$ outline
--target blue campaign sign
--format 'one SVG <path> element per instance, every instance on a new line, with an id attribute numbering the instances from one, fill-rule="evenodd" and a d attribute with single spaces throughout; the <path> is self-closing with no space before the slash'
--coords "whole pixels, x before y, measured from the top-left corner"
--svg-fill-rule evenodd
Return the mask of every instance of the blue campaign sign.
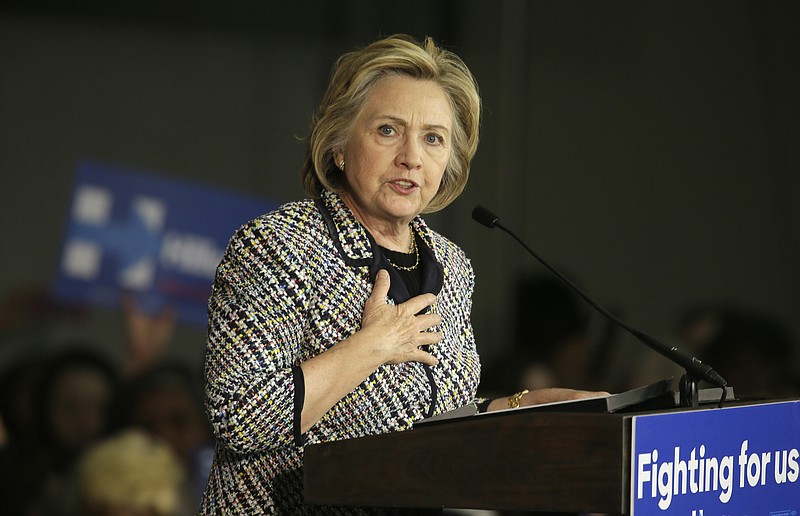
<path id="1" fill-rule="evenodd" d="M 796 516 L 800 507 L 800 400 L 725 408 L 639 416 L 633 417 L 631 453 L 631 515 L 681 514 L 689 516 L 751 515 Z"/>
<path id="2" fill-rule="evenodd" d="M 245 222 L 275 208 L 278 204 L 268 200 L 99 163 L 85 162 L 78 166 L 57 276 L 53 290 L 55 297 L 64 301 L 113 306 L 119 305 L 123 293 L 133 293 L 142 310 L 155 312 L 171 307 L 177 310 L 181 321 L 204 326 L 207 320 L 207 303 L 216 267 L 232 234 Z"/>

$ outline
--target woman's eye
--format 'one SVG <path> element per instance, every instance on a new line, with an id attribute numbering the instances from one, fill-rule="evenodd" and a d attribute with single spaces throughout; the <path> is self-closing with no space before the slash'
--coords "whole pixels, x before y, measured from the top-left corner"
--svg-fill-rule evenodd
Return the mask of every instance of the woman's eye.
<path id="1" fill-rule="evenodd" d="M 430 144 L 435 145 L 443 143 L 443 138 L 437 134 L 433 133 L 432 133 L 425 136 L 425 141 Z"/>
<path id="2" fill-rule="evenodd" d="M 382 135 L 386 136 L 390 136 L 394 134 L 394 129 L 390 126 L 385 125 L 380 127 L 379 126 L 379 131 Z"/>

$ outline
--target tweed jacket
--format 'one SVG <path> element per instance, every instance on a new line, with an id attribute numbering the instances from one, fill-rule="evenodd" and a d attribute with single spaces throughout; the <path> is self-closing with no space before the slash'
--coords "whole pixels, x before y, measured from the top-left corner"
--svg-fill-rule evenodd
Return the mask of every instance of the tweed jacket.
<path id="1" fill-rule="evenodd" d="M 337 194 L 325 191 L 320 199 L 293 202 L 245 224 L 233 236 L 217 271 L 209 306 L 209 330 L 206 357 L 206 408 L 218 445 L 201 509 L 202 514 L 306 514 L 355 514 L 358 510 L 302 505 L 302 457 L 305 444 L 411 429 L 414 421 L 474 402 L 481 371 L 470 320 L 474 275 L 469 261 L 461 249 L 429 228 L 419 216 L 412 222 L 423 269 L 423 291 L 438 294 L 432 309 L 442 317 L 443 340 L 429 350 L 440 362 L 432 368 L 416 362 L 382 365 L 324 415 L 311 429 L 301 435 L 298 429 L 304 394 L 303 379 L 299 364 L 327 350 L 359 330 L 364 305 L 371 292 L 375 275 L 382 267 L 396 275 L 369 234 Z M 393 276 L 388 302 L 400 303 L 409 297 L 398 276 Z"/>

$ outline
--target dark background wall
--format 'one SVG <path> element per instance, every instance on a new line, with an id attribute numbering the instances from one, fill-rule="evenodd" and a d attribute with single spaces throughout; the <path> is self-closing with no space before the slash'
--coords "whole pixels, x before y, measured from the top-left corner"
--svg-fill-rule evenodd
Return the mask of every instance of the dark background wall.
<path id="1" fill-rule="evenodd" d="M 629 322 L 669 341 L 677 318 L 688 306 L 724 301 L 779 319 L 796 333 L 800 332 L 800 232 L 798 130 L 800 73 L 799 4 L 788 1 L 497 1 L 493 0 L 407 1 L 390 5 L 366 1 L 272 3 L 247 0 L 219 2 L 119 1 L 107 2 L 6 1 L 0 15 L 0 295 L 47 288 L 54 275 L 75 164 L 87 157 L 286 201 L 303 196 L 298 177 L 307 122 L 324 89 L 331 64 L 340 53 L 394 32 L 430 35 L 465 58 L 480 83 L 485 111 L 481 144 L 466 193 L 450 207 L 428 221 L 464 247 L 478 273 L 473 319 L 482 354 L 490 359 L 508 346 L 512 288 L 518 276 L 543 270 L 507 237 L 472 223 L 469 212 L 479 202 L 491 208 L 541 253 Z M 118 354 L 123 336 L 121 314 L 106 310 L 90 310 L 75 317 L 59 317 L 34 326 L 6 325 L 0 362 L 34 341 L 87 337 Z M 180 327 L 172 352 L 200 364 L 204 346 L 204 330 Z M 647 350 L 623 337 L 613 347 L 618 376 L 627 376 Z"/>

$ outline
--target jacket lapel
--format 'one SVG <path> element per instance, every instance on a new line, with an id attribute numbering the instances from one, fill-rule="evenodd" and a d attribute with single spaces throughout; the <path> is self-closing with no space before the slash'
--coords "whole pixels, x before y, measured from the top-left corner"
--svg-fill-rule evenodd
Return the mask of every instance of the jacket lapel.
<path id="1" fill-rule="evenodd" d="M 389 271 L 391 282 L 389 296 L 395 303 L 401 303 L 409 299 L 410 295 L 403 280 L 380 251 L 379 247 L 369 232 L 361 225 L 341 198 L 333 192 L 325 191 L 315 203 L 323 218 L 335 245 L 339 251 L 345 264 L 351 267 L 366 267 L 370 283 L 374 283 L 376 275 L 381 268 Z M 421 218 L 417 217 L 412 223 L 417 240 L 417 244 L 420 254 L 420 267 L 422 267 L 422 292 L 438 294 L 442 287 L 444 275 L 442 266 L 436 257 L 429 229 Z"/>

